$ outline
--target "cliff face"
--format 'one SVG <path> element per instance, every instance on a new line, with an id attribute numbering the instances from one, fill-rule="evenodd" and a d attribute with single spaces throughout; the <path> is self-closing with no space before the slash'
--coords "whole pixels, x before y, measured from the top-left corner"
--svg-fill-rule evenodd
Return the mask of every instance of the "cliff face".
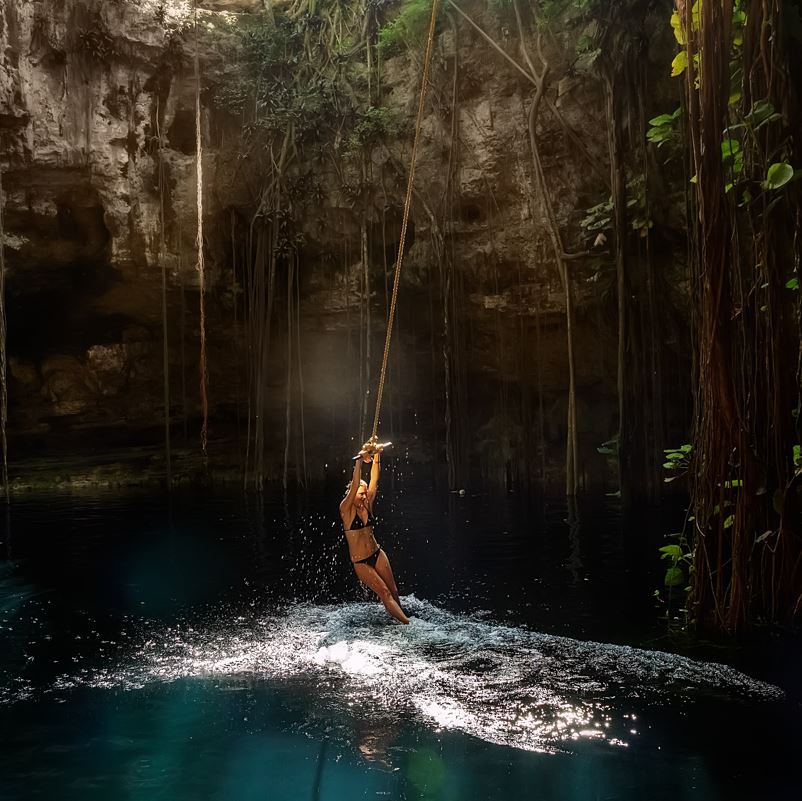
<path id="1" fill-rule="evenodd" d="M 191 251 L 195 227 L 194 86 L 187 68 L 187 31 L 191 21 L 188 3 L 128 2 L 6 2 L 0 20 L 0 95 L 4 174 L 12 434 L 106 425 L 140 427 L 155 424 L 161 413 L 161 265 L 167 265 L 170 316 L 177 322 L 181 313 L 181 296 L 198 293 Z M 225 24 L 231 13 L 254 3 L 211 3 L 204 24 Z M 161 202 L 175 230 L 162 252 L 159 235 Z M 170 144 L 164 150 L 164 196 L 160 195 L 157 156 L 160 135 Z M 206 160 L 209 187 L 215 186 L 215 151 Z M 215 193 L 208 193 L 207 214 L 216 215 Z"/>
<path id="2" fill-rule="evenodd" d="M 198 412 L 198 278 L 193 247 L 196 227 L 194 32 L 189 2 L 59 0 L 7 0 L 0 15 L 0 126 L 5 204 L 12 448 L 44 450 L 63 436 L 65 443 L 156 443 L 163 414 L 162 266 L 165 270 L 172 418 L 189 420 L 191 449 Z M 443 414 L 460 415 L 456 430 L 465 442 L 466 459 L 482 458 L 486 470 L 501 476 L 535 439 L 544 459 L 558 465 L 564 448 L 567 363 L 564 295 L 533 173 L 527 118 L 534 88 L 471 28 L 449 15 L 438 38 L 423 134 L 385 421 L 413 456 L 427 461 L 442 452 Z M 412 132 L 403 125 L 395 137 L 371 150 L 369 168 L 376 184 L 382 175 L 383 198 L 359 217 L 331 166 L 320 169 L 320 200 L 302 227 L 296 361 L 303 371 L 304 444 L 312 451 L 336 454 L 358 433 L 361 393 L 375 383 L 392 261 Z M 236 67 L 228 61 L 236 27 L 263 5 L 257 0 L 200 2 L 199 38 L 204 152 L 204 207 L 212 437 L 218 450 L 233 454 L 248 402 L 241 303 L 243 246 L 237 240 L 254 218 L 255 199 L 240 152 L 240 128 L 215 98 Z M 538 141 L 559 228 L 570 251 L 584 251 L 592 245 L 578 224 L 586 209 L 607 197 L 603 103 L 594 78 L 567 70 L 557 47 L 552 54 L 558 77 L 547 96 L 559 113 L 540 113 Z M 570 261 L 576 298 L 577 389 L 583 464 L 591 482 L 603 480 L 607 467 L 594 449 L 615 431 L 615 328 L 604 286 L 612 280 L 603 258 Z M 381 74 L 382 103 L 401 119 L 414 120 L 421 64 L 406 53 L 385 60 Z M 287 360 L 296 358 L 283 327 L 275 332 L 274 367 L 263 398 L 278 465 L 281 459 Z M 510 35 L 481 4 L 476 17 L 520 61 Z M 359 220 L 367 220 L 367 273 L 362 263 Z M 371 290 L 371 329 L 360 283 L 366 273 Z M 441 247 L 450 249 L 450 273 L 443 275 Z"/>

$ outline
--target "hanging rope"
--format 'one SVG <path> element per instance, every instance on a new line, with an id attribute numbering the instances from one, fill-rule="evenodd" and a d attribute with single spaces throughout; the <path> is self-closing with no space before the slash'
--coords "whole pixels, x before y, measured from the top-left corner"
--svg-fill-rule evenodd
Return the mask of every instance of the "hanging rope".
<path id="1" fill-rule="evenodd" d="M 199 304 L 200 352 L 200 389 L 202 409 L 201 447 L 204 457 L 207 452 L 208 428 L 208 401 L 207 394 L 208 380 L 206 358 L 205 299 L 205 271 L 203 247 L 203 191 L 201 107 L 197 7 L 197 0 L 193 7 L 193 14 L 195 41 L 194 64 L 195 81 L 196 161 L 197 185 L 197 228 L 196 241 L 200 296 Z"/>
<path id="2" fill-rule="evenodd" d="M 393 289 L 389 311 L 382 364 L 380 374 L 372 432 L 372 437 L 376 440 L 388 361 L 396 307 L 404 248 L 412 197 L 417 153 L 422 123 L 426 92 L 434 38 L 439 0 L 433 0 L 424 64 L 410 168 L 403 215 L 399 246 L 395 265 Z"/>

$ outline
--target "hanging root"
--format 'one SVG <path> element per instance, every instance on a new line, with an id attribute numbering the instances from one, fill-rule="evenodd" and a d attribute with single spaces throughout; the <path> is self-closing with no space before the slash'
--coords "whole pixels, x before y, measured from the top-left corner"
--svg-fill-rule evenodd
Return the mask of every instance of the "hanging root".
<path id="1" fill-rule="evenodd" d="M 8 403 L 7 380 L 7 327 L 5 297 L 5 255 L 4 246 L 5 242 L 4 225 L 4 196 L 2 178 L 2 169 L 0 165 L 0 446 L 2 450 L 2 479 L 5 496 L 8 503 L 10 493 L 7 454 L 7 425 Z"/>
<path id="2" fill-rule="evenodd" d="M 195 50 L 194 56 L 195 99 L 196 147 L 197 213 L 197 227 L 196 240 L 197 256 L 196 267 L 199 278 L 199 317 L 200 339 L 200 394 L 202 410 L 201 448 L 204 458 L 207 454 L 208 432 L 208 382 L 206 344 L 205 299 L 205 274 L 203 236 L 203 167 L 202 122 L 200 88 L 200 78 L 198 38 L 197 1 L 195 0 L 194 11 Z"/>

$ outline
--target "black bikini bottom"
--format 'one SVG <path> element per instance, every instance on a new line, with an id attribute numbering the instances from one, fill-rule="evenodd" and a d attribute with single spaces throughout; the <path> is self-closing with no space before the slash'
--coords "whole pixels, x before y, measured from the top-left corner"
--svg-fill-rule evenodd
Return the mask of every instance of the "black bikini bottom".
<path id="1" fill-rule="evenodd" d="M 361 560 L 355 561 L 354 564 L 365 564 L 375 569 L 376 564 L 380 553 L 382 552 L 380 546 L 375 552 L 366 558 Z"/>

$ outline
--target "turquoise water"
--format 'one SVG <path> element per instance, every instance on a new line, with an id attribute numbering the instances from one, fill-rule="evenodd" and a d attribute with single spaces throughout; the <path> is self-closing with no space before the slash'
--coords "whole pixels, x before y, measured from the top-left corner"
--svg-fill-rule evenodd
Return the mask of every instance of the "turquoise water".
<path id="1" fill-rule="evenodd" d="M 380 539 L 390 554 L 412 625 L 399 626 L 354 584 L 335 517 L 325 497 L 293 510 L 226 496 L 182 496 L 171 502 L 132 494 L 33 499 L 15 508 L 0 575 L 0 731 L 0 799 L 499 799 L 773 799 L 798 797 L 802 732 L 794 651 L 720 653 L 735 665 L 658 650 L 651 606 L 650 543 L 641 562 L 612 508 L 593 507 L 580 525 L 567 526 L 562 508 L 532 513 L 513 501 L 490 506 L 484 498 L 454 503 L 412 493 L 400 494 L 380 521 Z"/>

